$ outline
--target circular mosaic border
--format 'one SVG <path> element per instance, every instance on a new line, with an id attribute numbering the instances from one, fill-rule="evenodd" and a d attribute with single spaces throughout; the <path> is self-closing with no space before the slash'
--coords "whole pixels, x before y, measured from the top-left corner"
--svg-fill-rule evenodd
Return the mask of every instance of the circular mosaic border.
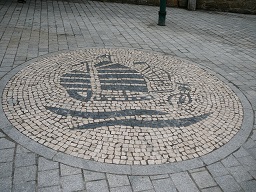
<path id="1" fill-rule="evenodd" d="M 245 113 L 249 110 L 250 111 L 251 107 L 246 99 L 241 93 L 241 92 L 231 85 L 229 85 L 232 89 L 239 97 L 242 103 L 244 110 L 244 119 L 243 124 L 240 131 L 226 144 L 222 147 L 206 155 L 193 159 L 185 161 L 177 162 L 169 164 L 151 165 L 144 166 L 128 165 L 117 165 L 101 163 L 88 160 L 85 160 L 57 152 L 49 149 L 38 144 L 34 146 L 41 146 L 37 149 L 43 149 L 44 153 L 49 155 L 48 157 L 54 160 L 58 160 L 65 162 L 74 166 L 73 162 L 75 161 L 78 167 L 83 167 L 83 169 L 85 164 L 91 165 L 88 167 L 86 166 L 88 169 L 100 171 L 101 169 L 105 170 L 106 169 L 111 172 L 125 173 L 129 174 L 140 174 L 150 170 L 150 174 L 153 174 L 155 172 L 173 172 L 177 168 L 182 170 L 188 166 L 196 167 L 201 166 L 205 163 L 213 162 L 215 159 L 219 159 L 224 156 L 230 153 L 230 148 L 236 148 L 240 146 L 239 143 L 241 144 L 241 138 L 244 138 L 245 133 L 247 133 L 250 128 L 249 126 L 244 127 L 245 121 L 247 124 L 251 124 L 248 120 L 250 116 L 250 113 Z M 3 90 L 4 86 L 11 78 L 15 74 L 23 68 L 29 65 L 37 60 L 37 58 L 15 69 L 8 74 L 1 82 L 1 93 Z M 17 134 L 20 135 L 19 132 L 13 130 L 13 128 L 10 124 L 7 119 L 1 117 L 1 121 L 3 119 L 5 123 L 4 130 L 11 137 L 17 137 Z M 27 141 L 34 143 L 34 142 L 27 138 L 25 139 L 17 139 L 22 142 Z M 56 53 L 50 55 L 54 56 L 60 53 Z M 28 142 L 25 142 L 25 146 L 27 146 Z M 46 148 L 48 153 L 45 153 Z M 51 57 L 48 54 L 47 57 Z M 226 147 L 229 150 L 225 150 Z M 46 58 L 45 56 L 41 58 Z M 223 78 L 220 79 L 223 81 Z M 27 148 L 31 148 L 31 146 Z M 153 169 L 157 168 L 157 170 Z M 234 142 L 232 141 L 237 140 Z M 44 155 L 42 156 L 48 156 Z"/>

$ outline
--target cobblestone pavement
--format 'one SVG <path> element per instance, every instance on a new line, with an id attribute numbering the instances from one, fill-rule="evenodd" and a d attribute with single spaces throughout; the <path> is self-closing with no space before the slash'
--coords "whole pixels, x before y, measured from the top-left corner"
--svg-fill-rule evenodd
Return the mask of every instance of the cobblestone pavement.
<path id="1" fill-rule="evenodd" d="M 181 9 L 167 8 L 167 27 L 156 26 L 158 7 L 84 1 L 29 1 L 25 4 L 0 0 L 0 86 L 1 90 L 0 123 L 0 191 L 58 191 L 117 192 L 208 191 L 255 191 L 256 187 L 256 77 L 256 16 L 236 14 L 197 11 L 192 12 Z M 119 154 L 111 144 L 102 151 L 94 147 L 95 142 L 105 141 L 103 136 L 125 134 L 125 126 L 133 125 L 137 130 L 143 130 L 139 136 L 155 141 L 166 141 L 161 136 L 168 135 L 168 139 L 178 139 L 162 123 L 159 129 L 159 124 L 150 123 L 151 128 L 145 132 L 144 126 L 146 121 L 137 127 L 133 121 L 128 121 L 130 125 L 124 124 L 123 116 L 133 115 L 142 119 L 146 109 L 152 116 L 145 119 L 152 121 L 162 119 L 175 127 L 179 126 L 185 129 L 182 139 L 192 137 L 195 127 L 186 123 L 182 124 L 180 119 L 174 123 L 169 119 L 186 118 L 208 114 L 207 118 L 217 118 L 208 106 L 214 106 L 220 113 L 219 125 L 220 135 L 227 131 L 224 138 L 215 136 L 211 131 L 204 133 L 199 128 L 206 123 L 203 115 L 198 121 L 200 137 L 210 146 L 201 145 L 201 151 L 193 151 L 185 146 L 178 145 L 162 159 L 151 159 L 152 153 L 148 155 L 142 154 L 144 143 L 125 143 Z M 90 140 L 90 135 L 83 135 L 83 131 L 90 125 L 91 130 L 97 135 L 97 129 L 91 123 L 99 124 L 100 120 L 94 118 L 95 111 L 109 121 L 113 120 L 110 112 L 118 111 L 116 125 L 103 124 L 96 138 Z M 102 56 L 104 46 L 111 54 L 98 58 L 88 65 L 88 70 L 75 63 L 84 62 L 78 58 L 89 49 L 97 56 Z M 130 85 L 121 84 L 117 90 L 106 81 L 113 77 L 111 70 L 116 70 L 113 74 L 122 76 L 123 81 L 137 85 L 140 89 L 130 92 Z M 94 98 L 94 95 L 84 94 L 84 88 L 90 88 L 95 92 L 99 91 L 100 97 L 95 96 L 94 105 L 88 103 L 89 111 L 83 111 L 79 107 L 79 102 Z M 90 148 L 95 154 L 89 153 L 90 157 L 78 155 L 86 153 L 74 150 L 86 139 Z M 68 127 L 77 131 L 72 136 L 67 130 L 59 131 L 57 127 L 65 129 L 65 119 L 71 114 L 76 117 Z M 132 158 L 119 161 L 129 144 L 133 145 Z M 67 91 L 59 91 L 64 104 L 52 105 L 56 103 L 56 95 L 51 95 L 53 89 Z M 159 142 L 154 143 L 153 151 L 167 151 L 168 145 L 163 145 Z M 136 102 L 136 108 L 131 101 L 130 111 L 116 103 L 130 100 Z M 129 133 L 126 137 L 120 137 L 118 142 L 137 141 Z M 188 106 L 200 106 L 195 103 L 197 97 L 203 108 L 178 108 L 184 103 Z M 175 149 L 181 149 L 181 156 L 170 158 Z M 109 108 L 108 90 L 112 90 L 110 101 L 116 105 Z M 121 55 L 130 51 L 134 57 L 127 59 Z M 113 61 L 123 61 L 120 72 Z M 42 132 L 43 126 L 50 127 L 54 131 L 51 135 L 47 129 Z M 238 125 L 235 131 L 224 123 Z M 168 89 L 174 93 L 171 97 L 164 94 Z M 51 65 L 54 59 L 61 63 L 55 67 Z M 182 93 L 173 91 L 181 84 Z M 150 67 L 152 74 L 148 75 L 144 67 Z M 29 106 L 30 115 L 26 116 L 28 111 L 21 106 Z M 170 102 L 174 107 L 177 115 L 170 109 Z M 216 125 L 213 119 L 206 127 Z M 82 74 L 91 78 L 77 79 Z M 184 73 L 192 83 L 184 85 L 188 80 L 184 77 Z M 68 137 L 75 141 L 79 137 L 76 143 L 69 143 Z M 182 66 L 187 66 L 185 71 L 178 71 Z M 51 98 L 44 100 L 46 91 Z M 70 100 L 77 107 L 69 107 Z M 107 152 L 116 153 L 116 159 Z M 35 86 L 41 81 L 45 86 Z M 96 105 L 99 100 L 106 105 Z M 169 60 L 176 67 L 170 68 Z M 50 117 L 59 118 L 58 123 Z M 97 90 L 99 84 L 104 90 Z M 147 108 L 147 102 L 154 107 Z M 104 158 L 96 158 L 98 153 Z M 115 55 L 110 61 L 109 55 Z M 217 93 L 208 96 L 208 92 Z M 153 97 L 158 99 L 150 103 Z M 23 104 L 16 105 L 22 99 Z M 109 71 L 105 66 L 112 66 Z M 243 115 L 243 122 L 238 123 Z M 144 132 L 155 134 L 143 135 Z M 165 77 L 167 73 L 174 76 Z M 60 86 L 54 87 L 57 81 Z M 160 105 L 163 101 L 169 104 Z M 188 146 L 196 144 L 188 142 Z M 65 103 L 68 96 L 72 97 Z M 28 122 L 29 128 L 23 122 Z M 33 109 L 35 105 L 39 111 Z M 136 164 L 150 164 L 145 166 Z M 61 59 L 56 58 L 61 54 Z"/>

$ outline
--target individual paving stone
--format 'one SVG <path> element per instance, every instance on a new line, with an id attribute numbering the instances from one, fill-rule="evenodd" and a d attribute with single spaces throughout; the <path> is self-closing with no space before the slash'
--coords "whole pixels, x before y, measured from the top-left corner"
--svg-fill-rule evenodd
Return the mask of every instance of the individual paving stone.
<path id="1" fill-rule="evenodd" d="M 42 171 L 38 172 L 38 186 L 40 187 L 44 187 L 58 185 L 60 182 L 59 174 L 59 170 L 57 168 L 56 170 L 52 170 Z"/>
<path id="2" fill-rule="evenodd" d="M 33 153 L 23 153 L 21 154 L 16 154 L 15 161 L 15 167 L 28 166 L 37 164 L 36 163 L 36 155 Z"/>
<path id="3" fill-rule="evenodd" d="M 246 156 L 244 157 L 238 158 L 238 160 L 242 165 L 246 167 L 247 165 L 248 169 L 249 170 L 256 170 L 256 160 L 251 156 Z"/>
<path id="4" fill-rule="evenodd" d="M 8 162 L 13 161 L 14 155 L 14 149 L 3 149 L 1 150 L 0 151 L 0 162 Z"/>
<path id="5" fill-rule="evenodd" d="M 13 180 L 14 185 L 16 185 L 24 183 L 30 181 L 36 180 L 36 173 L 37 175 L 36 171 L 37 168 L 34 164 L 33 166 L 23 167 L 21 167 L 15 168 L 14 173 L 14 182 Z"/>
<path id="6" fill-rule="evenodd" d="M 249 149 L 248 148 L 248 152 L 256 159 L 256 147 L 253 148 Z"/>
<path id="7" fill-rule="evenodd" d="M 13 167 L 12 163 L 13 164 L 12 162 L 8 162 L 6 163 L 0 163 L 0 178 L 9 177 L 13 176 L 12 175 L 12 171 Z"/>
<path id="8" fill-rule="evenodd" d="M 85 181 L 92 181 L 106 179 L 106 178 L 104 173 L 94 172 L 86 170 L 84 170 L 83 173 L 84 173 L 84 177 Z"/>
<path id="9" fill-rule="evenodd" d="M 254 140 L 249 138 L 246 142 L 246 143 L 243 144 L 243 147 L 247 149 L 248 149 L 252 148 L 256 146 L 256 144 Z"/>
<path id="10" fill-rule="evenodd" d="M 221 161 L 225 167 L 239 166 L 240 164 L 237 160 L 233 155 L 231 155 Z"/>
<path id="11" fill-rule="evenodd" d="M 86 191 L 89 192 L 109 192 L 108 186 L 106 180 L 98 180 L 100 181 L 95 181 L 87 182 L 86 185 Z"/>
<path id="12" fill-rule="evenodd" d="M 6 137 L 1 131 L 0 133 L 0 138 Z"/>
<path id="13" fill-rule="evenodd" d="M 110 188 L 110 192 L 131 192 L 132 190 L 131 186 L 119 186 L 121 187 Z"/>
<path id="14" fill-rule="evenodd" d="M 177 191 L 176 188 L 170 178 L 166 178 L 166 179 L 153 180 L 152 183 L 156 192 L 175 192 Z"/>
<path id="15" fill-rule="evenodd" d="M 240 166 L 236 167 L 232 167 L 228 168 L 228 169 L 231 174 L 235 179 L 238 183 L 239 182 L 245 181 L 253 179 L 252 177 L 243 166 Z"/>
<path id="16" fill-rule="evenodd" d="M 21 191 L 28 192 L 36 192 L 36 182 L 34 181 L 31 181 L 27 182 L 21 183 L 17 185 L 14 185 L 13 188 L 13 192 L 23 192 Z"/>
<path id="17" fill-rule="evenodd" d="M 7 192 L 11 191 L 12 185 L 12 177 L 4 177 L 6 178 L 1 178 L 0 181 L 0 191 L 3 192 Z"/>
<path id="18" fill-rule="evenodd" d="M 12 142 L 4 138 L 1 138 L 0 141 L 0 149 L 13 148 L 15 147 L 15 143 Z"/>
<path id="19" fill-rule="evenodd" d="M 169 178 L 169 175 L 168 174 L 164 174 L 162 175 L 156 175 L 150 176 L 151 181 L 152 180 L 159 179 Z"/>
<path id="20" fill-rule="evenodd" d="M 64 192 L 68 192 L 82 190 L 84 189 L 84 184 L 82 176 L 82 174 L 77 174 L 79 175 L 70 175 L 61 177 L 61 185 Z"/>
<path id="21" fill-rule="evenodd" d="M 249 170 L 250 175 L 256 180 L 256 170 Z"/>
<path id="22" fill-rule="evenodd" d="M 57 169 L 59 168 L 58 162 L 53 161 L 46 159 L 43 157 L 39 157 L 38 162 L 38 171 L 42 171 L 46 170 Z"/>
<path id="23" fill-rule="evenodd" d="M 50 186 L 52 187 L 48 187 L 40 188 L 39 187 L 38 192 L 61 192 L 62 191 L 60 187 L 61 186 Z"/>
<path id="24" fill-rule="evenodd" d="M 128 177 L 125 175 L 119 175 L 111 174 L 107 174 L 107 176 L 108 182 L 110 187 L 116 187 L 121 186 L 130 185 L 130 183 Z"/>
<path id="25" fill-rule="evenodd" d="M 21 153 L 21 154 L 25 153 L 29 153 L 30 151 L 20 145 L 17 145 L 16 153 Z"/>
<path id="26" fill-rule="evenodd" d="M 199 191 L 195 184 L 192 180 L 188 174 L 189 173 L 184 172 L 180 172 L 180 173 L 171 174 L 171 178 L 175 185 L 178 191 L 182 191 L 197 192 Z"/>
<path id="27" fill-rule="evenodd" d="M 242 146 L 239 150 L 232 154 L 237 158 L 244 157 L 244 156 L 248 156 L 249 154 Z"/>
<path id="28" fill-rule="evenodd" d="M 209 187 L 211 188 L 202 189 L 201 192 L 222 192 L 221 188 L 217 187 Z"/>
<path id="29" fill-rule="evenodd" d="M 242 189 L 239 185 L 231 175 L 224 175 L 226 176 L 216 177 L 215 179 L 218 184 L 222 189 L 224 191 L 241 191 Z"/>
<path id="30" fill-rule="evenodd" d="M 206 171 L 201 171 L 203 172 L 196 172 L 191 174 L 193 178 L 197 184 L 200 188 L 205 188 L 209 187 L 216 186 L 216 182 L 215 182 L 210 174 Z"/>
<path id="31" fill-rule="evenodd" d="M 256 180 L 252 180 L 248 181 L 245 181 L 240 184 L 244 190 L 246 192 L 255 192 L 256 188 Z"/>
<path id="32" fill-rule="evenodd" d="M 61 176 L 70 175 L 81 174 L 82 172 L 80 168 L 77 168 L 69 166 L 62 164 L 60 164 L 60 166 Z"/>
<path id="33" fill-rule="evenodd" d="M 255 141 L 256 141 L 256 126 L 254 124 L 254 128 L 255 130 L 253 130 L 253 135 L 252 133 L 251 138 Z"/>
<path id="34" fill-rule="evenodd" d="M 133 191 L 140 191 L 149 190 L 153 189 L 153 186 L 149 178 L 150 177 L 144 176 L 129 176 L 129 178 Z"/>
<path id="35" fill-rule="evenodd" d="M 190 173 L 201 172 L 206 171 L 206 168 L 204 167 L 199 168 L 190 170 L 189 171 Z"/>

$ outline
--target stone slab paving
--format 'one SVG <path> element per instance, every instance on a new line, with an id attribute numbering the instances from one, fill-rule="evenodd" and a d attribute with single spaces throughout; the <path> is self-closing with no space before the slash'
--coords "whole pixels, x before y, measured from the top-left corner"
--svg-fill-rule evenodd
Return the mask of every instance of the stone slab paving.
<path id="1" fill-rule="evenodd" d="M 256 95 L 256 17 L 252 15 L 244 15 L 196 11 L 192 12 L 180 9 L 167 9 L 168 13 L 165 27 L 156 26 L 158 7 L 132 5 L 86 1 L 29 1 L 25 4 L 0 0 L 0 86 L 1 90 L 0 151 L 0 191 L 163 191 L 256 191 L 256 127 L 255 123 Z M 199 151 L 192 152 L 189 146 L 198 145 L 189 142 L 200 139 L 210 146 L 202 145 Z M 166 134 L 171 141 L 178 139 L 183 139 L 167 151 L 169 145 L 161 142 Z M 112 121 L 113 110 L 115 112 L 117 125 L 97 126 L 102 121 Z M 153 145 L 149 154 L 143 153 L 144 140 L 151 140 Z M 189 119 L 190 124 L 174 123 L 169 119 Z M 217 129 L 221 132 L 215 135 L 212 131 L 205 132 L 199 127 Z M 128 114 L 130 119 L 143 121 L 140 126 L 132 121 L 123 121 Z M 93 111 L 99 113 L 103 112 L 100 120 L 92 116 Z M 182 138 L 176 138 L 177 130 L 185 130 Z M 169 125 L 151 123 L 162 119 Z M 106 80 L 111 80 L 118 84 L 118 90 L 110 83 Z M 130 114 L 140 112 L 149 114 L 144 121 L 142 114 Z M 122 82 L 115 81 L 114 76 L 122 77 Z M 97 95 L 88 95 L 88 87 Z M 125 111 L 127 107 L 122 108 L 123 104 L 128 104 L 130 112 Z M 131 150 L 129 162 L 126 148 Z M 123 146 L 111 146 L 115 141 Z M 195 122 L 195 117 L 202 115 L 200 120 Z M 199 132 L 198 137 L 193 133 L 196 128 Z M 187 147 L 182 146 L 189 137 Z M 82 102 L 87 110 L 79 107 Z M 173 127 L 179 129 L 169 133 Z M 71 101 L 77 107 L 69 106 Z M 119 137 L 111 139 L 110 135 Z M 76 78 L 82 74 L 84 78 Z M 125 151 L 117 151 L 118 147 Z M 59 110 L 64 107 L 69 110 Z M 173 153 L 174 149 L 181 151 Z M 204 113 L 209 116 L 203 118 Z M 89 150 L 95 152 L 87 154 Z M 145 126 L 146 121 L 151 122 Z M 132 132 L 131 127 L 137 131 Z M 87 141 L 89 146 L 85 148 Z"/>

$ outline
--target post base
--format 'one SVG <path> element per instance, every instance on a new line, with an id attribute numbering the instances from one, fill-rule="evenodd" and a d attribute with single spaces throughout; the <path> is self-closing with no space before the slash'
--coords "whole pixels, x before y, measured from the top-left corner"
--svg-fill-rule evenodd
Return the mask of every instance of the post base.
<path id="1" fill-rule="evenodd" d="M 160 12 L 159 10 L 159 14 L 158 25 L 161 26 L 165 26 L 166 14 L 166 12 Z"/>

